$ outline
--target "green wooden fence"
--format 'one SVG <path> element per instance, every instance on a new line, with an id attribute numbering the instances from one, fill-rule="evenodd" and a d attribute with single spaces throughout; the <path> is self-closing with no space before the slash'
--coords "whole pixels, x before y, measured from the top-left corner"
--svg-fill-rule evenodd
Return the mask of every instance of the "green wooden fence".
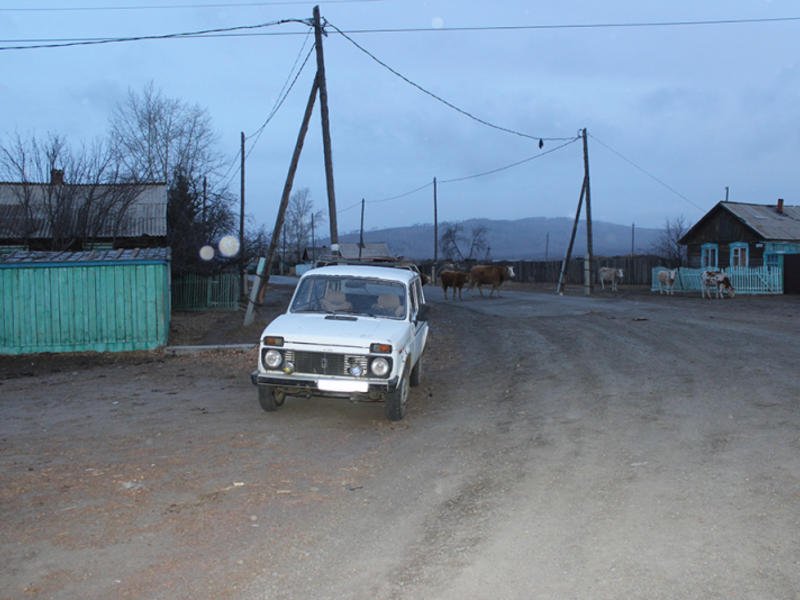
<path id="1" fill-rule="evenodd" d="M 783 271 L 782 267 L 766 266 L 759 267 L 733 267 L 720 270 L 728 274 L 736 294 L 749 295 L 764 295 L 783 294 Z M 681 267 L 678 272 L 673 290 L 677 292 L 694 292 L 700 295 L 702 290 L 701 275 L 705 268 L 689 268 Z M 664 267 L 654 267 L 652 271 L 652 282 L 651 291 L 655 292 L 659 291 L 658 272 L 667 269 Z"/>
<path id="2" fill-rule="evenodd" d="M 0 259 L 0 354 L 22 354 L 48 352 L 116 351 L 149 350 L 165 345 L 168 341 L 170 309 L 169 286 L 169 249 L 157 249 L 66 253 L 44 252 L 16 253 Z"/>
<path id="3" fill-rule="evenodd" d="M 215 310 L 238 310 L 240 306 L 240 277 L 238 273 L 221 273 L 216 275 L 206 276 L 191 274 L 173 277 L 172 284 L 172 310 L 192 311 Z"/>

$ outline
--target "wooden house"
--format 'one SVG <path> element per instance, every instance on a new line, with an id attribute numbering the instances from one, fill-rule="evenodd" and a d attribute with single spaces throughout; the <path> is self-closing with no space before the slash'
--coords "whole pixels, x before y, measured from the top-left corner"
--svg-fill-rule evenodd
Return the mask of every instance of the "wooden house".
<path id="1" fill-rule="evenodd" d="M 687 247 L 688 267 L 704 269 L 724 269 L 766 267 L 780 269 L 783 273 L 783 288 L 785 292 L 800 292 L 800 206 L 787 206 L 781 198 L 773 205 L 721 201 L 707 213 L 678 241 Z"/>
<path id="2" fill-rule="evenodd" d="M 0 182 L 0 247 L 6 250 L 41 251 L 79 251 L 95 249 L 150 247 L 162 247 L 167 245 L 167 215 L 168 191 L 165 183 L 129 184 L 117 183 L 113 184 L 93 183 L 87 184 L 65 183 L 62 170 L 53 169 L 48 183 L 18 182 Z"/>

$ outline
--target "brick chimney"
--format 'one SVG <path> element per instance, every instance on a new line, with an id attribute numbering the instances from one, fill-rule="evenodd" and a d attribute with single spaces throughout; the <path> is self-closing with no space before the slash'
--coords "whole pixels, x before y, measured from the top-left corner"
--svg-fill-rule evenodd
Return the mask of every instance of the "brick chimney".
<path id="1" fill-rule="evenodd" d="M 50 185 L 64 185 L 64 173 L 63 169 L 51 169 L 50 180 Z"/>
<path id="2" fill-rule="evenodd" d="M 784 210 L 783 211 L 784 205 L 784 199 L 780 197 L 777 201 L 776 212 L 779 214 L 783 214 Z"/>

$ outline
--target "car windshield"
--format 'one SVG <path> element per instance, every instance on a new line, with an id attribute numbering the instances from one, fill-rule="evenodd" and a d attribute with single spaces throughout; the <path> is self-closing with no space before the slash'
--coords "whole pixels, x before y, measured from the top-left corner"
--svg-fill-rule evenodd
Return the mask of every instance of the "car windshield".
<path id="1" fill-rule="evenodd" d="M 340 313 L 397 319 L 403 319 L 407 313 L 406 288 L 402 283 L 378 279 L 360 277 L 309 275 L 301 280 L 290 307 L 290 312 L 307 312 Z"/>

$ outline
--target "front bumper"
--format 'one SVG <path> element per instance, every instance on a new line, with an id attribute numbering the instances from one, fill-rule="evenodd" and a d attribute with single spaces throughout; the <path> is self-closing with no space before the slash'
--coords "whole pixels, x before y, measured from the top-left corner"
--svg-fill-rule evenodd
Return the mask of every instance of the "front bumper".
<path id="1" fill-rule="evenodd" d="M 372 398 L 394 391 L 397 387 L 399 379 L 397 377 L 377 382 L 373 380 L 369 381 L 357 380 L 323 378 L 295 375 L 288 377 L 284 377 L 272 374 L 266 374 L 256 370 L 251 373 L 251 382 L 255 385 L 266 385 L 273 386 L 288 395 L 296 395 L 340 397 L 368 396 Z M 331 386 L 329 382 L 336 382 L 345 385 L 351 382 L 367 383 L 367 390 L 340 390 L 324 389 Z"/>

